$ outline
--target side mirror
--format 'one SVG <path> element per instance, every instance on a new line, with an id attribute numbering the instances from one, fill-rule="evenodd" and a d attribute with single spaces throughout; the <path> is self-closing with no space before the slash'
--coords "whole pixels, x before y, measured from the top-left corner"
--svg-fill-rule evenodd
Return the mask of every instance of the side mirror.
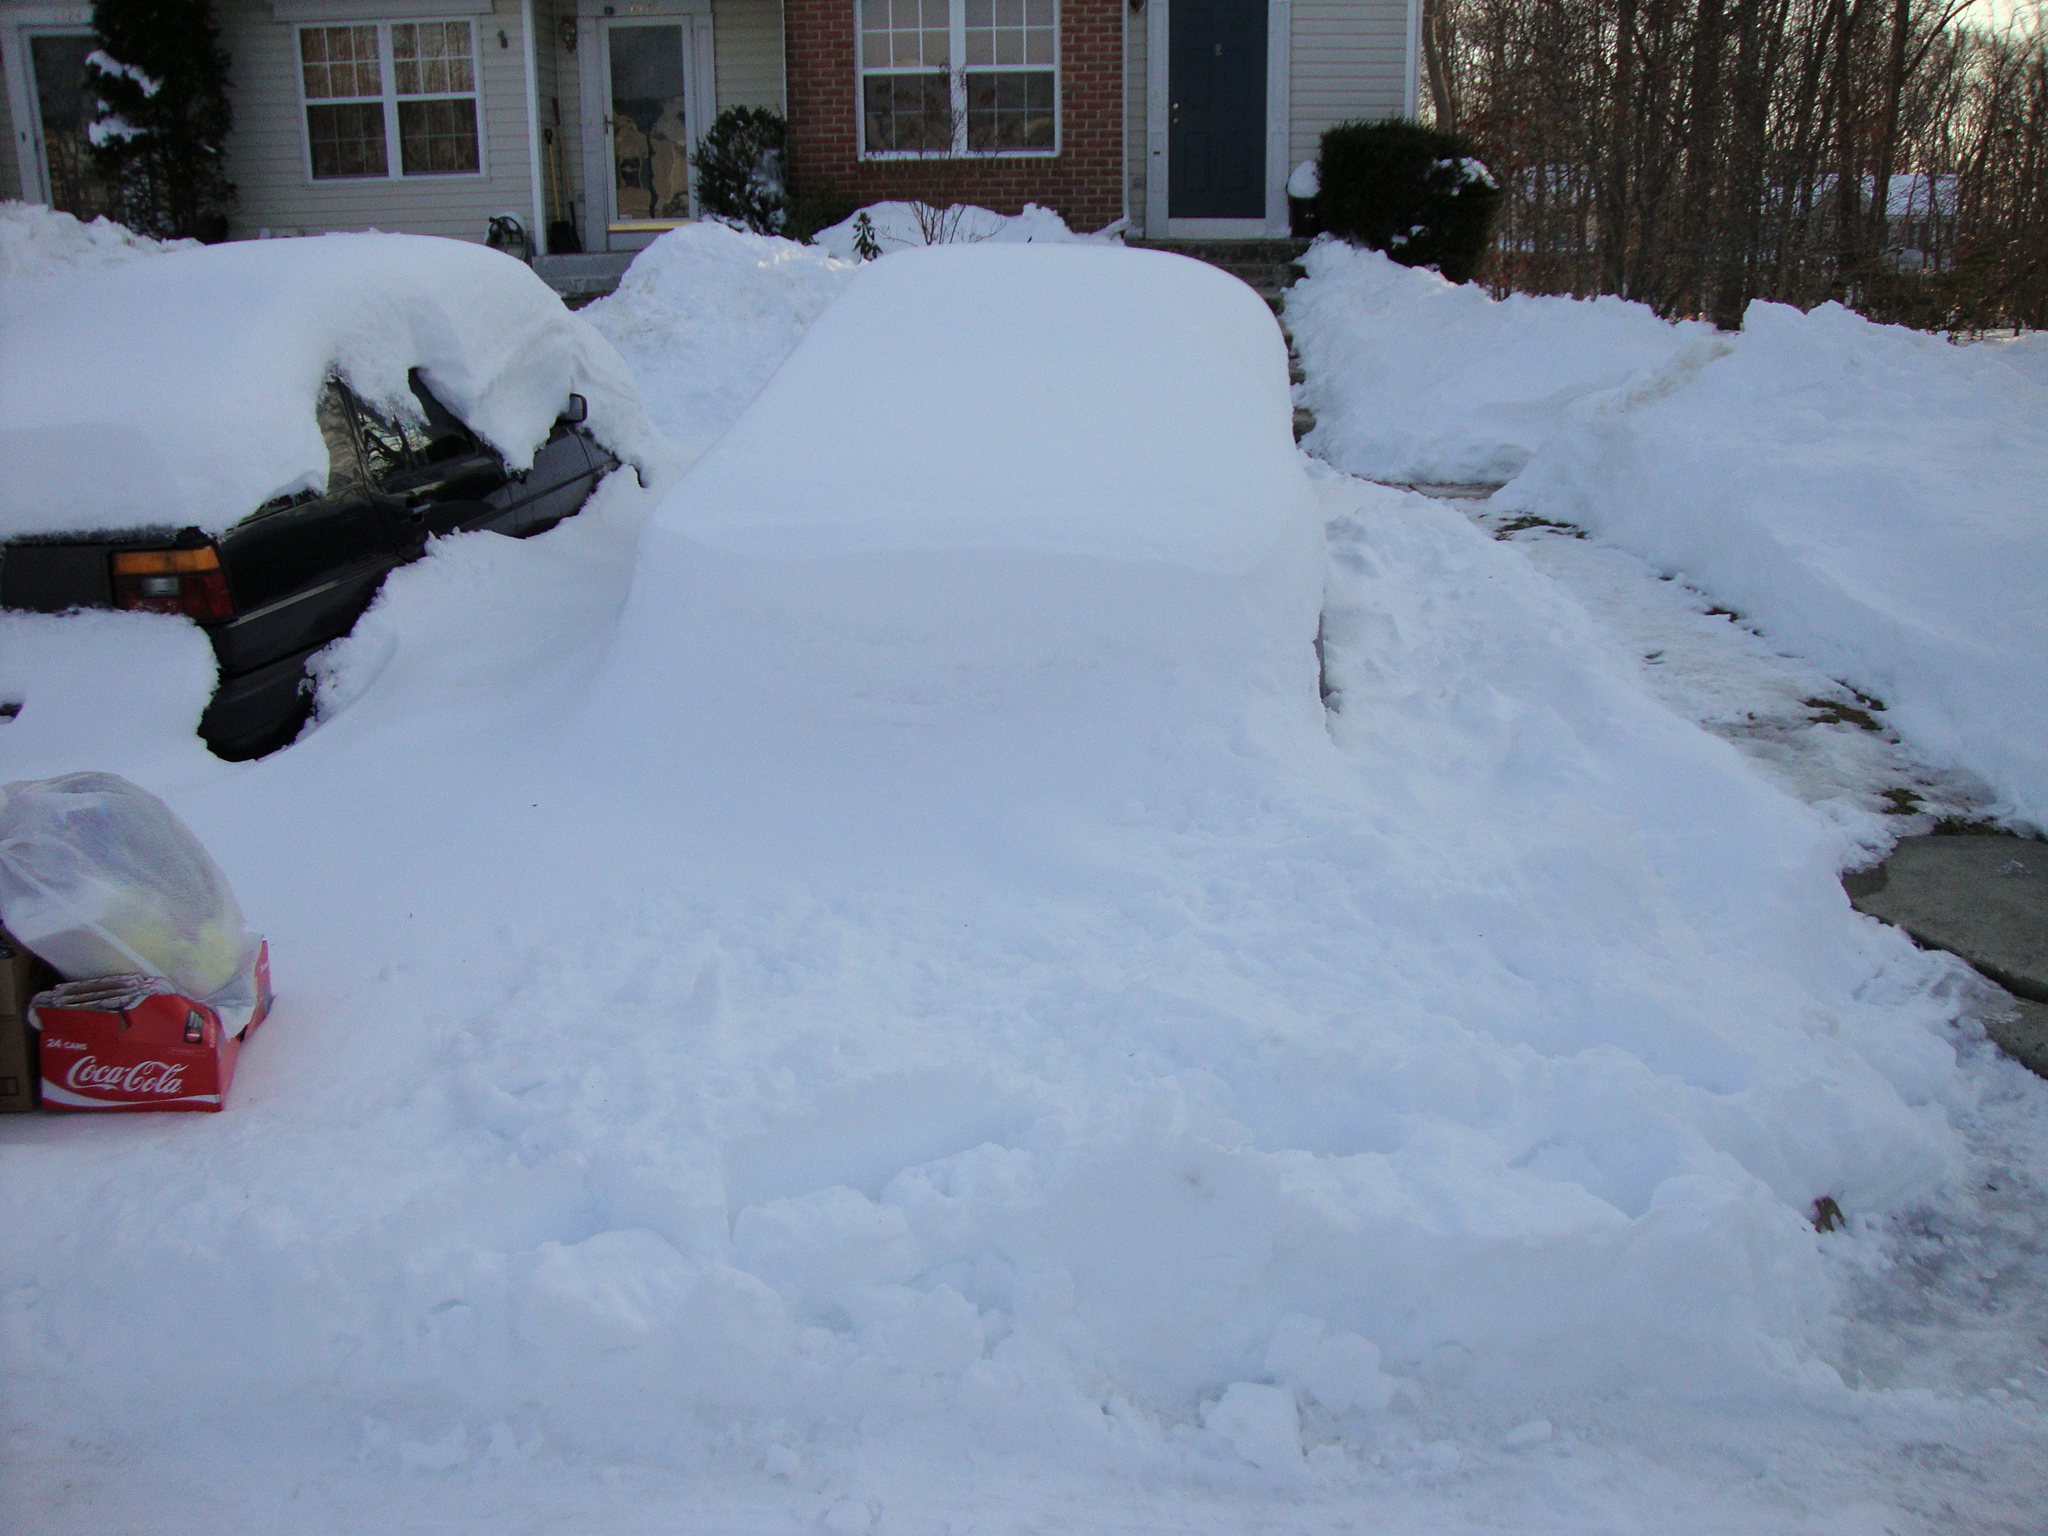
<path id="1" fill-rule="evenodd" d="M 587 400 L 580 393 L 571 393 L 559 419 L 572 424 L 580 424 L 586 421 L 588 414 Z"/>

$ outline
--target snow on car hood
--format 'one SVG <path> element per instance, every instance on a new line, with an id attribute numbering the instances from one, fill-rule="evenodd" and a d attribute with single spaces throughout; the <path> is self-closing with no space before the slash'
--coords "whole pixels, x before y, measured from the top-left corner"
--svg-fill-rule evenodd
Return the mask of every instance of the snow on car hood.
<path id="1" fill-rule="evenodd" d="M 657 450 L 630 376 L 615 351 L 520 262 L 485 247 L 449 239 L 391 234 L 344 234 L 214 246 L 128 264 L 74 282 L 0 331 L 0 536 L 187 525 L 218 533 L 274 497 L 325 485 L 328 459 L 315 419 L 315 400 L 326 378 L 339 375 L 364 399 L 389 410 L 417 414 L 407 388 L 407 370 L 417 367 L 436 396 L 518 468 L 530 462 L 572 390 L 588 398 L 592 435 L 631 462 L 644 465 Z"/>

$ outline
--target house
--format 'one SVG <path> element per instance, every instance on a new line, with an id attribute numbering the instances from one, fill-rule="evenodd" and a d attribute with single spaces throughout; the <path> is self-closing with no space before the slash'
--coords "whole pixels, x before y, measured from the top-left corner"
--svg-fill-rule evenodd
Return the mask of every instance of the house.
<path id="1" fill-rule="evenodd" d="M 492 216 L 510 213 L 554 251 L 631 252 L 695 212 L 687 152 L 721 108 L 745 103 L 786 113 L 798 182 L 827 180 L 850 200 L 971 201 L 1012 213 L 1028 200 L 1056 209 L 1078 230 L 1128 217 L 1133 230 L 1155 238 L 1224 238 L 1286 234 L 1285 178 L 1333 122 L 1414 112 L 1420 0 L 217 0 L 216 16 L 230 57 L 235 123 L 227 168 L 241 195 L 230 232 L 237 237 L 376 228 L 482 239 Z M 12 128 L 14 154 L 0 158 L 0 192 L 90 215 L 101 210 L 85 142 L 84 57 L 92 47 L 89 6 L 53 0 L 0 0 L 0 110 Z"/>

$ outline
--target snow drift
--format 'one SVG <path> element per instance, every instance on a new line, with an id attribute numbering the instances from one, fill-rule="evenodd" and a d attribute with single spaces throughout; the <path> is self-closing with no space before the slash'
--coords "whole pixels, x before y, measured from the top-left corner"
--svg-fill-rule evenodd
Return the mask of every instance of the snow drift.
<path id="1" fill-rule="evenodd" d="M 159 241 L 140 235 L 102 216 L 87 222 L 40 204 L 0 200 L 0 323 L 39 304 L 64 284 L 97 270 L 177 250 L 197 249 L 198 242 L 191 240 Z"/>
<path id="2" fill-rule="evenodd" d="M 1774 638 L 1884 701 L 1890 721 L 1934 761 L 1979 774 L 2020 818 L 2048 827 L 2048 611 L 2039 600 L 2048 566 L 2048 389 L 2026 377 L 2011 349 L 1953 346 L 1940 338 L 1867 321 L 1834 304 L 1804 314 L 1783 305 L 1753 304 L 1741 334 L 1674 360 L 1588 409 L 1496 497 L 1497 504 L 1581 523 L 1698 584 Z"/>
<path id="3" fill-rule="evenodd" d="M 327 378 L 341 376 L 367 401 L 395 413 L 417 415 L 406 378 L 417 367 L 434 394 L 518 468 L 528 464 L 573 390 L 587 396 L 593 435 L 632 462 L 648 462 L 660 451 L 617 354 L 518 260 L 467 242 L 404 235 L 350 234 L 180 250 L 77 277 L 6 321 L 0 339 L 0 536 L 166 526 L 221 531 L 279 495 L 324 487 L 329 461 L 315 419 L 315 400 Z"/>
<path id="4" fill-rule="evenodd" d="M 737 417 L 856 268 L 855 264 L 791 241 L 745 233 L 717 223 L 701 222 L 666 232 L 635 257 L 615 292 L 578 312 L 617 348 L 632 369 L 650 417 L 679 450 L 693 457 L 707 448 Z"/>
<path id="5" fill-rule="evenodd" d="M 983 1472 L 1005 1455 L 1150 1480 L 1362 1483 L 1455 1464 L 1444 1438 L 1482 1440 L 1592 1395 L 1854 1404 L 1823 1363 L 1836 1284 L 1805 1213 L 1819 1194 L 1874 1212 L 1924 1197 L 1954 1170 L 1951 965 L 1851 912 L 1834 881 L 1836 833 L 1663 708 L 1555 587 L 1443 506 L 1311 470 L 1291 446 L 1284 346 L 1258 299 L 1213 268 L 1156 253 L 994 243 L 893 255 L 861 267 L 736 424 L 636 529 L 629 483 L 540 540 L 463 536 L 399 573 L 333 669 L 348 685 L 317 731 L 260 764 L 206 764 L 173 739 L 169 706 L 124 740 L 43 699 L 144 665 L 165 627 L 23 617 L 0 777 L 96 764 L 152 779 L 218 857 L 278 956 L 280 1004 L 212 1123 L 1 1125 L 0 1374 L 35 1486 L 67 1485 L 83 1444 L 170 1443 L 224 1425 L 237 1466 L 287 1452 L 335 1477 L 474 1467 L 536 1490 L 579 1456 L 638 1457 L 780 1490 L 830 1464 L 923 1469 L 961 1519 L 1026 1484 Z M 196 718 L 204 684 L 186 668 L 167 687 Z M 873 1525 L 860 1503 L 832 1507 L 835 1529 Z M 1335 715 L 1318 698 L 1318 611 Z"/>
<path id="6" fill-rule="evenodd" d="M 1302 398 L 1318 419 L 1303 447 L 1352 474 L 1402 483 L 1496 482 L 1513 476 L 1562 427 L 1574 406 L 1713 344 L 1714 330 L 1703 323 L 1668 324 L 1643 305 L 1608 296 L 1590 301 L 1516 294 L 1497 300 L 1476 284 L 1452 284 L 1432 270 L 1402 266 L 1384 255 L 1325 237 L 1305 254 L 1308 277 L 1287 290 L 1286 312 L 1307 376 Z"/>

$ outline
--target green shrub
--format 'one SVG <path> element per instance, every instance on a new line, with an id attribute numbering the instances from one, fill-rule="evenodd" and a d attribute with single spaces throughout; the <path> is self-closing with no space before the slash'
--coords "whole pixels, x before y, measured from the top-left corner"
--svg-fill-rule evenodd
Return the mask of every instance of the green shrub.
<path id="1" fill-rule="evenodd" d="M 787 124 L 782 115 L 767 109 L 739 106 L 721 111 L 690 158 L 696 173 L 699 205 L 706 215 L 727 220 L 762 234 L 782 233 L 788 215 Z"/>
<path id="2" fill-rule="evenodd" d="M 1375 249 L 1408 266 L 1432 266 L 1454 282 L 1474 279 L 1488 254 L 1500 191 L 1465 139 L 1396 118 L 1377 122 L 1345 122 L 1326 131 L 1322 138 L 1313 216 L 1319 228 L 1355 244 Z"/>
<path id="3" fill-rule="evenodd" d="M 813 178 L 799 173 L 794 182 L 784 226 L 780 232 L 788 239 L 807 244 L 817 232 L 838 224 L 854 213 L 859 205 L 854 198 L 846 194 L 829 178 Z"/>

